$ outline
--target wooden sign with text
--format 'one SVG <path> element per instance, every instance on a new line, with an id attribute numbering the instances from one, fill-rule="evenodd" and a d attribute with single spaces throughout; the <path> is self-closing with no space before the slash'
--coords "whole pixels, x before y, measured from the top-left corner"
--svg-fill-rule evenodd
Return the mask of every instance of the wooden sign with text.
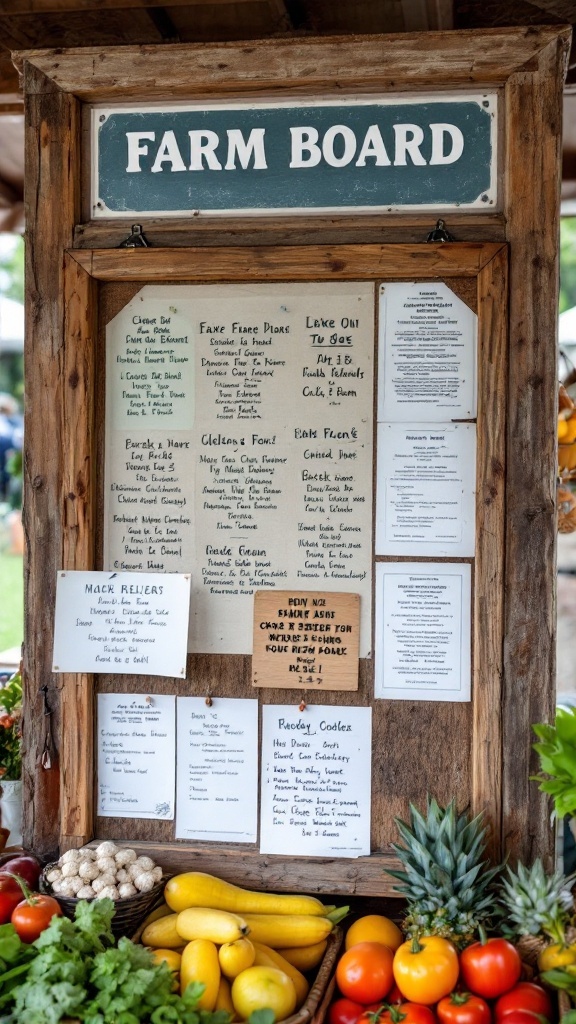
<path id="1" fill-rule="evenodd" d="M 360 599 L 359 594 L 303 591 L 275 591 L 256 591 L 254 595 L 254 629 L 252 675 L 253 686 L 260 687 L 335 690 L 356 690 L 358 686 L 358 670 Z"/>

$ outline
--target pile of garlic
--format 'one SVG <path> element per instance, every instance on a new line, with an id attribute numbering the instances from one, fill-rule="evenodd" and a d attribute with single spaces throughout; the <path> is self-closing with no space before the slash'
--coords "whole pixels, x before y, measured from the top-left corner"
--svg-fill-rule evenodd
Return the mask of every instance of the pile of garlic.
<path id="1" fill-rule="evenodd" d="M 133 849 L 121 848 L 111 841 L 104 841 L 95 849 L 71 849 L 64 853 L 56 864 L 47 871 L 45 877 L 55 895 L 82 899 L 107 898 L 117 901 L 150 891 L 162 879 L 162 868 L 156 865 L 150 857 L 138 855 Z"/>

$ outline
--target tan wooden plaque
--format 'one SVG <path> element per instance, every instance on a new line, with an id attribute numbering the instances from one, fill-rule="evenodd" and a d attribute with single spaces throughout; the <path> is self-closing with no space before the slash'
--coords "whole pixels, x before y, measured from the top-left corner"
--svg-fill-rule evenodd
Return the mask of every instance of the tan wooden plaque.
<path id="1" fill-rule="evenodd" d="M 256 591 L 254 595 L 254 628 L 252 674 L 253 686 L 259 687 L 331 690 L 358 690 L 358 669 L 360 602 L 360 594 L 304 591 L 275 591 Z"/>

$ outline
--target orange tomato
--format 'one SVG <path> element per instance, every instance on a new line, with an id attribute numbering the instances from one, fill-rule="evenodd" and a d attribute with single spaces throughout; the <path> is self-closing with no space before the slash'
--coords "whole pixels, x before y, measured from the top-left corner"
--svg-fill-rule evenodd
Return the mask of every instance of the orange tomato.
<path id="1" fill-rule="evenodd" d="M 393 965 L 394 978 L 400 990 L 409 1001 L 426 1005 L 434 1004 L 452 991 L 456 984 L 459 972 L 458 956 L 455 947 L 447 940 L 437 936 L 424 936 L 419 939 L 411 939 L 401 945 L 395 953 Z"/>
<path id="2" fill-rule="evenodd" d="M 381 915 L 373 914 L 364 916 L 353 922 L 346 933 L 345 948 L 347 950 L 358 943 L 368 941 L 381 943 L 387 946 L 394 952 L 404 941 L 402 933 L 398 926 L 391 920 Z"/>
<path id="3" fill-rule="evenodd" d="M 353 946 L 342 955 L 336 969 L 336 983 L 342 995 L 355 1002 L 367 1004 L 383 999 L 393 985 L 393 953 L 386 945 L 374 942 L 362 942 Z"/>

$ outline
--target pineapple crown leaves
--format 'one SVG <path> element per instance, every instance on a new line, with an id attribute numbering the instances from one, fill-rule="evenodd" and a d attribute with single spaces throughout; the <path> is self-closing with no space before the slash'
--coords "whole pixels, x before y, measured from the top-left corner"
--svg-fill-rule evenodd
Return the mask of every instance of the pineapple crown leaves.
<path id="1" fill-rule="evenodd" d="M 573 898 L 570 890 L 576 875 L 564 876 L 559 870 L 549 875 L 545 871 L 542 861 L 538 858 L 529 869 L 520 862 L 515 873 L 510 866 L 501 882 L 500 902 L 517 935 L 547 935 L 555 942 L 563 944 L 565 940 L 565 932 L 573 906 Z"/>
<path id="2" fill-rule="evenodd" d="M 539 789 L 553 797 L 555 813 L 559 818 L 576 814 L 576 708 L 558 707 L 554 725 L 545 723 L 533 725 L 533 730 L 540 742 L 534 744 L 533 748 L 539 756 L 540 772 L 531 778 L 540 783 Z"/>
<path id="3" fill-rule="evenodd" d="M 492 904 L 492 895 L 487 891 L 499 871 L 500 867 L 488 868 L 488 861 L 480 861 L 485 848 L 486 829 L 482 827 L 482 814 L 469 821 L 466 814 L 456 815 L 454 800 L 443 810 L 435 799 L 428 797 L 426 818 L 411 804 L 409 825 L 400 819 L 396 819 L 397 828 L 405 845 L 391 844 L 403 866 L 403 871 L 387 870 L 389 874 L 403 884 L 395 890 L 406 896 L 410 905 L 423 901 L 430 907 L 443 905 L 448 913 L 473 908 L 476 913 L 483 913 Z"/>

